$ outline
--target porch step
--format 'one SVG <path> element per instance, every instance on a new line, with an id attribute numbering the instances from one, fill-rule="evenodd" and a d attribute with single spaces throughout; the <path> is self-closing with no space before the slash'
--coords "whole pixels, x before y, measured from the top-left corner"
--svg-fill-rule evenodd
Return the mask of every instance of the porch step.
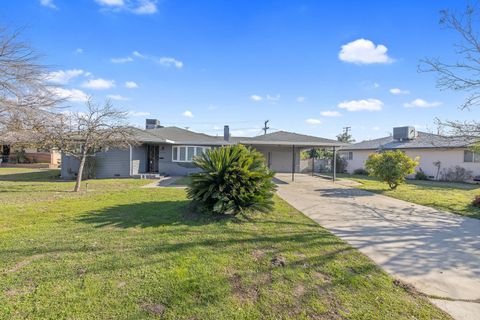
<path id="1" fill-rule="evenodd" d="M 142 174 L 138 174 L 132 175 L 133 178 L 138 179 L 159 179 L 163 178 L 163 176 L 159 174 L 149 173 L 140 173 Z"/>

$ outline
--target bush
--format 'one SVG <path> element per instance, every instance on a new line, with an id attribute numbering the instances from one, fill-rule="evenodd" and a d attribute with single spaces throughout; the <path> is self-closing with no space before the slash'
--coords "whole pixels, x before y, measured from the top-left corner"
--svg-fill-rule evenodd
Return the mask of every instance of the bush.
<path id="1" fill-rule="evenodd" d="M 236 214 L 256 211 L 267 212 L 273 208 L 273 196 L 276 188 L 272 180 L 274 173 L 266 166 L 262 154 L 255 150 L 241 145 L 235 145 L 210 150 L 194 159 L 194 164 L 203 170 L 203 172 L 192 174 L 191 183 L 187 189 L 187 194 L 197 208 L 204 212 L 219 214 Z"/>
<path id="2" fill-rule="evenodd" d="M 428 176 L 424 173 L 422 169 L 420 167 L 419 171 L 416 172 L 415 177 L 416 180 L 429 180 Z"/>
<path id="3" fill-rule="evenodd" d="M 472 171 L 466 169 L 460 166 L 454 166 L 456 167 L 451 167 L 447 169 L 444 168 L 441 173 L 441 180 L 445 181 L 456 182 L 464 182 L 464 181 L 472 179 Z"/>
<path id="4" fill-rule="evenodd" d="M 353 172 L 353 174 L 360 175 L 368 175 L 368 171 L 362 168 L 357 168 L 359 169 L 355 169 Z"/>
<path id="5" fill-rule="evenodd" d="M 366 168 L 370 175 L 375 177 L 387 183 L 392 190 L 397 188 L 397 186 L 405 181 L 406 176 L 415 172 L 414 170 L 417 165 L 418 167 L 418 161 L 410 158 L 406 154 L 399 150 L 387 151 L 380 153 L 371 154 L 366 161 Z"/>
<path id="6" fill-rule="evenodd" d="M 472 200 L 472 205 L 475 207 L 480 208 L 480 195 L 476 195 L 474 198 L 473 202 Z"/>

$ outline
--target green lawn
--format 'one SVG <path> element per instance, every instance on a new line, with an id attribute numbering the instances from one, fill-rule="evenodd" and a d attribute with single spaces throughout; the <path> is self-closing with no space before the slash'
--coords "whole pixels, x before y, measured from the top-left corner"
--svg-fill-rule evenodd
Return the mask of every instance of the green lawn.
<path id="1" fill-rule="evenodd" d="M 459 214 L 475 218 L 480 218 L 480 209 L 471 205 L 474 196 L 480 194 L 480 185 L 432 181 L 407 180 L 405 184 L 401 185 L 395 190 L 390 190 L 387 184 L 379 181 L 371 177 L 358 175 L 340 175 L 340 177 L 349 179 L 361 183 L 356 188 L 386 195 L 395 198 Z"/>
<path id="2" fill-rule="evenodd" d="M 277 198 L 274 212 L 242 220 L 222 219 L 200 216 L 191 212 L 183 188 L 139 188 L 146 181 L 127 179 L 88 181 L 88 192 L 72 193 L 73 182 L 58 182 L 58 171 L 31 172 L 0 169 L 0 199 L 2 207 L 0 214 L 0 319 L 140 319 L 151 318 L 174 319 L 450 319 L 421 296 L 396 283 L 367 258 Z M 285 267 L 271 264 L 274 257 L 286 259 Z"/>

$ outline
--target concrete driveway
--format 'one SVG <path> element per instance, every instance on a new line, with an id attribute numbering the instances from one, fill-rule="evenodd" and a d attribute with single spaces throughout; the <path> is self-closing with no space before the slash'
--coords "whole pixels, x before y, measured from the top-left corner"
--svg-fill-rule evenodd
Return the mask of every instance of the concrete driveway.
<path id="1" fill-rule="evenodd" d="M 291 182 L 291 175 L 278 173 L 278 194 L 290 204 L 314 220 L 364 253 L 393 276 L 415 286 L 420 291 L 431 297 L 431 301 L 457 319 L 480 319 L 480 220 L 463 217 L 449 213 L 349 187 L 340 182 L 335 183 L 321 178 L 304 175 L 296 175 L 295 182 Z"/>

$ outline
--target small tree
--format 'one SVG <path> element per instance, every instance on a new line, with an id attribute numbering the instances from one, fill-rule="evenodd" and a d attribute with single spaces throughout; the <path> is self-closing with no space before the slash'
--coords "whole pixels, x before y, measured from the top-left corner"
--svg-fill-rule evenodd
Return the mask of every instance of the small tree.
<path id="1" fill-rule="evenodd" d="M 398 185 L 404 182 L 407 175 L 415 173 L 415 167 L 419 165 L 418 159 L 413 159 L 409 157 L 403 152 L 399 150 L 394 151 L 386 151 L 384 152 L 371 154 L 366 161 L 366 168 L 370 175 L 375 177 L 387 183 L 392 190 L 396 189 Z"/>
<path id="2" fill-rule="evenodd" d="M 268 169 L 262 155 L 256 150 L 240 145 L 233 145 L 210 150 L 194 159 L 194 164 L 203 170 L 203 172 L 193 174 L 191 183 L 187 190 L 187 195 L 201 211 L 217 214 L 242 214 L 253 211 L 268 212 L 273 208 L 273 197 L 275 189 L 275 185 L 272 181 L 274 173 Z"/>
<path id="3" fill-rule="evenodd" d="M 135 142 L 134 137 L 134 129 L 125 124 L 126 113 L 115 109 L 108 99 L 103 106 L 95 103 L 89 98 L 86 103 L 86 111 L 58 114 L 56 125 L 52 126 L 52 130 L 47 140 L 64 153 L 64 154 L 75 157 L 79 161 L 79 165 L 74 192 L 80 191 L 85 166 L 88 157 L 93 156 L 101 149 L 112 148 L 124 148 Z"/>

